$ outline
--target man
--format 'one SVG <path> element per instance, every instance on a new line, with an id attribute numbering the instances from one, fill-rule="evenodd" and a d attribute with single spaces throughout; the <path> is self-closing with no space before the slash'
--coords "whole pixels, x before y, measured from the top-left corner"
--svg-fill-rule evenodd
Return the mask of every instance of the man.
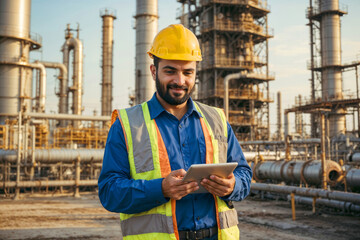
<path id="1" fill-rule="evenodd" d="M 245 159 L 239 144 L 222 110 L 192 101 L 190 95 L 194 89 L 197 62 L 202 60 L 198 40 L 191 31 L 179 24 L 169 26 L 158 33 L 148 54 L 155 60 L 149 68 L 156 83 L 156 92 L 150 101 L 131 108 L 114 111 L 112 118 L 113 124 L 109 132 L 103 160 L 103 167 L 99 179 L 99 196 L 102 204 L 107 210 L 120 213 L 122 233 L 125 239 L 239 239 L 238 220 L 237 213 L 230 201 L 240 201 L 249 194 L 252 173 Z M 206 164 L 238 161 L 238 167 L 226 179 L 213 176 L 208 179 L 203 179 L 201 183 L 210 193 L 190 194 L 199 188 L 196 182 L 184 183 L 182 179 L 192 164 Z"/>

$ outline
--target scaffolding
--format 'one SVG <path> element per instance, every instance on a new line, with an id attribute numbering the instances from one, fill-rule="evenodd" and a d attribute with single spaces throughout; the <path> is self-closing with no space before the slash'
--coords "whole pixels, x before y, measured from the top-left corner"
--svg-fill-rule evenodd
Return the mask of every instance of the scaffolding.
<path id="1" fill-rule="evenodd" d="M 228 74 L 243 72 L 242 77 L 229 83 L 229 122 L 239 140 L 264 140 L 270 138 L 269 103 L 273 102 L 269 92 L 269 81 L 274 80 L 274 75 L 269 73 L 268 60 L 268 39 L 272 37 L 269 31 L 267 15 L 270 11 L 266 1 L 250 0 L 197 0 L 178 0 L 182 5 L 178 17 L 182 23 L 196 34 L 200 41 L 203 59 L 199 67 L 198 78 L 194 98 L 209 105 L 224 108 L 224 79 Z"/>
<path id="2" fill-rule="evenodd" d="M 107 136 L 108 130 L 92 127 L 94 128 L 77 128 L 67 127 L 65 128 L 56 128 L 54 131 L 54 148 L 78 148 L 97 149 L 104 148 L 106 143 Z"/>

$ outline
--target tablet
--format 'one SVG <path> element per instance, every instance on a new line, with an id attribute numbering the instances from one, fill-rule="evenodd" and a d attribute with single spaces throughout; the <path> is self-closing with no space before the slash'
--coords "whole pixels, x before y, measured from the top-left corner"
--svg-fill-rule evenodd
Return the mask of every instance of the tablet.
<path id="1" fill-rule="evenodd" d="M 239 164 L 236 162 L 232 162 L 230 163 L 208 164 L 195 164 L 191 165 L 187 172 L 182 181 L 185 182 L 197 181 L 199 185 L 199 189 L 191 193 L 206 193 L 208 192 L 200 183 L 203 178 L 209 178 L 211 174 L 212 175 L 215 175 L 220 177 L 224 177 L 224 178 L 230 175 L 237 166 Z"/>

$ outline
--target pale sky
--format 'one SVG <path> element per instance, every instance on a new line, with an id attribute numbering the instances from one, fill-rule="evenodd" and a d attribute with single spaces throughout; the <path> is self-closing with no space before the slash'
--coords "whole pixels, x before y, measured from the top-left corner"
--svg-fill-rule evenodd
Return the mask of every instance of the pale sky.
<path id="1" fill-rule="evenodd" d="M 62 54 L 60 50 L 64 42 L 64 30 L 69 22 L 74 29 L 79 24 L 81 29 L 80 36 L 84 46 L 84 92 L 83 99 L 84 115 L 92 115 L 95 109 L 100 115 L 101 107 L 101 66 L 102 20 L 99 14 L 101 8 L 110 8 L 117 11 L 117 17 L 114 24 L 113 101 L 113 108 L 119 108 L 128 107 L 128 101 L 129 89 L 134 91 L 135 85 L 135 32 L 133 28 L 135 21 L 134 17 L 136 10 L 136 0 L 32 0 L 31 21 L 31 32 L 37 33 L 42 36 L 43 48 L 38 52 L 33 51 L 30 56 L 32 61 L 38 60 L 58 62 L 62 62 Z M 269 60 L 270 72 L 275 73 L 275 81 L 270 82 L 270 93 L 275 102 L 270 105 L 270 114 L 271 132 L 274 133 L 276 125 L 276 92 L 281 91 L 283 109 L 291 107 L 294 103 L 294 97 L 300 93 L 305 97 L 310 97 L 310 84 L 309 80 L 311 76 L 306 64 L 310 58 L 309 37 L 309 27 L 307 27 L 306 10 L 309 0 L 268 0 L 271 12 L 268 16 L 269 27 L 274 29 L 274 37 L 269 42 Z M 348 14 L 341 17 L 342 51 L 343 63 L 348 63 L 356 59 L 360 60 L 360 32 L 358 28 L 360 21 L 360 0 L 340 0 L 340 4 L 348 5 Z M 177 9 L 182 5 L 175 0 L 159 0 L 159 30 L 173 23 L 180 23 L 176 18 Z M 58 81 L 54 75 L 58 72 L 48 69 L 47 74 L 47 95 L 46 112 L 57 111 L 58 98 L 55 94 L 55 89 L 58 90 Z M 355 93 L 355 72 L 351 71 L 343 74 L 344 79 L 343 88 L 346 93 Z"/>

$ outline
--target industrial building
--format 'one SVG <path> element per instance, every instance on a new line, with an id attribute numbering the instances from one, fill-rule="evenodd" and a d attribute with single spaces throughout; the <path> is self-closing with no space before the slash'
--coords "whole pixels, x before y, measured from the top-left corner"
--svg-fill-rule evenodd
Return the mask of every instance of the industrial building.
<path id="1" fill-rule="evenodd" d="M 199 71 L 196 99 L 210 105 L 225 108 L 225 92 L 228 91 L 228 120 L 239 140 L 270 140 L 270 131 L 269 103 L 273 102 L 270 93 L 269 81 L 274 80 L 274 74 L 269 72 L 268 55 L 268 41 L 272 36 L 272 30 L 268 26 L 267 16 L 270 12 L 266 1 L 184 1 L 178 0 L 183 5 L 179 17 L 183 24 L 191 29 L 200 38 L 202 53 L 205 59 L 201 63 Z M 230 81 L 226 90 L 224 80 L 228 74 L 241 73 L 239 77 Z"/>
<path id="2" fill-rule="evenodd" d="M 354 133 L 347 132 L 345 126 L 345 116 L 349 111 L 359 122 L 359 89 L 356 97 L 349 98 L 344 95 L 342 87 L 342 71 L 354 70 L 357 83 L 359 61 L 343 64 L 341 60 L 340 17 L 347 13 L 338 0 L 310 0 L 307 15 L 311 35 L 310 44 L 311 98 L 299 100 L 294 107 L 284 110 L 284 128 L 282 123 L 280 94 L 278 94 L 278 127 L 276 139 L 271 139 L 269 104 L 275 101 L 269 90 L 275 75 L 269 69 L 269 41 L 274 34 L 268 25 L 269 4 L 267 0 L 177 0 L 180 7 L 178 19 L 196 34 L 200 41 L 204 59 L 199 66 L 194 98 L 210 105 L 224 108 L 227 118 L 240 142 L 246 158 L 253 169 L 254 176 L 253 191 L 268 191 L 291 195 L 292 200 L 297 195 L 313 199 L 339 201 L 339 207 L 345 202 L 353 204 L 350 211 L 360 211 L 360 171 L 359 126 Z M 30 33 L 31 0 L 2 0 L 0 4 L 0 186 L 0 194 L 17 199 L 22 194 L 47 191 L 72 193 L 78 197 L 82 191 L 95 191 L 99 174 L 113 107 L 113 90 L 114 84 L 112 80 L 114 35 L 113 23 L 117 18 L 115 9 L 101 9 L 99 21 L 102 21 L 102 38 L 101 116 L 83 116 L 84 55 L 82 42 L 79 37 L 80 27 L 64 23 L 65 37 L 61 47 L 63 62 L 33 61 L 29 56 L 31 52 L 42 47 L 41 37 Z M 150 60 L 146 53 L 158 29 L 158 6 L 156 0 L 137 0 L 134 26 L 136 38 L 135 91 L 130 96 L 130 105 L 137 104 L 149 99 L 154 94 L 154 83 L 149 71 Z M 58 68 L 58 110 L 56 114 L 45 114 L 47 68 Z M 303 131 L 303 114 L 311 114 L 311 133 L 306 135 Z M 290 132 L 289 113 L 296 113 L 296 134 Z"/>

